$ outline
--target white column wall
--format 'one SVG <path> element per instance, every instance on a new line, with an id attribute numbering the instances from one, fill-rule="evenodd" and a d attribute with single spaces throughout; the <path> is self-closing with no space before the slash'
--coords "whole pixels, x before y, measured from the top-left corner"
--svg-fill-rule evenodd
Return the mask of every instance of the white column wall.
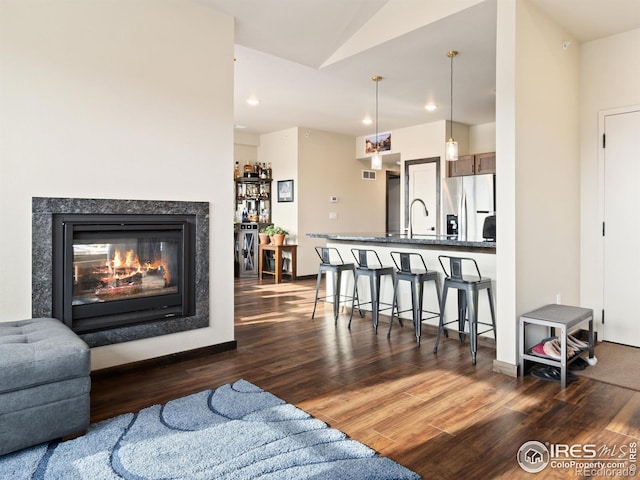
<path id="1" fill-rule="evenodd" d="M 579 305 L 580 244 L 579 239 L 579 161 L 578 128 L 579 46 L 568 33 L 542 14 L 529 1 L 498 3 L 497 72 L 496 98 L 497 166 L 498 189 L 497 193 L 498 295 L 498 313 L 501 325 L 506 325 L 498 332 L 497 360 L 507 363 L 516 363 L 517 316 L 549 303 L 555 303 L 558 293 L 563 304 Z M 572 48 L 564 49 L 562 45 L 565 40 L 572 41 Z"/>
<path id="2" fill-rule="evenodd" d="M 496 338 L 496 360 L 514 366 L 517 362 L 517 326 L 516 241 L 516 64 L 516 3 L 499 1 L 497 5 L 496 84 L 496 241 L 497 245 L 496 262 L 496 275 L 498 279 L 496 310 L 499 323 Z"/>

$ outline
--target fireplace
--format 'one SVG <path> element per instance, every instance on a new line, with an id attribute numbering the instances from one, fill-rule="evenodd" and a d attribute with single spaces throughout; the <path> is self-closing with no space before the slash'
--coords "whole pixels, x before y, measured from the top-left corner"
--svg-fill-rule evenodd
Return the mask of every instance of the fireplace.
<path id="1" fill-rule="evenodd" d="M 173 215 L 105 215 L 55 214 L 53 220 L 53 316 L 61 319 L 77 333 L 93 332 L 122 325 L 136 324 L 152 320 L 189 316 L 193 313 L 195 305 L 194 286 L 195 245 L 194 240 L 195 216 Z"/>
<path id="2" fill-rule="evenodd" d="M 32 316 L 37 317 L 53 317 L 62 320 L 92 347 L 180 332 L 209 326 L 209 204 L 201 202 L 52 198 L 33 197 L 32 252 Z"/>

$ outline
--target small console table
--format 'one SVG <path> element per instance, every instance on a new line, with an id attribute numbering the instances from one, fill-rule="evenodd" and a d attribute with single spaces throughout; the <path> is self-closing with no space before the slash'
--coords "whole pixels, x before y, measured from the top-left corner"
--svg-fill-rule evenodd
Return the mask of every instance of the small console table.
<path id="1" fill-rule="evenodd" d="M 290 275 L 291 281 L 295 281 L 297 273 L 297 245 L 293 244 L 278 245 L 270 244 L 259 244 L 258 276 L 260 282 L 263 278 L 263 274 L 267 274 L 274 275 L 275 279 L 275 283 L 281 283 L 283 275 L 283 273 Z M 273 271 L 265 267 L 265 251 L 270 251 L 274 252 L 275 260 L 275 266 Z M 283 252 L 289 252 L 291 256 L 291 272 L 283 272 Z"/>
<path id="2" fill-rule="evenodd" d="M 588 322 L 589 334 L 588 350 L 589 354 L 589 363 L 594 366 L 597 361 L 594 354 L 593 310 L 584 308 L 554 304 L 550 304 L 528 313 L 522 315 L 519 319 L 519 341 L 520 375 L 525 376 L 525 364 L 527 360 L 552 366 L 560 367 L 561 379 L 561 388 L 566 388 L 566 383 L 568 365 L 580 355 L 578 354 L 567 360 L 567 335 L 581 324 Z M 549 327 L 552 335 L 556 335 L 555 330 L 559 330 L 558 338 L 561 344 L 561 356 L 559 360 L 539 356 L 531 354 L 529 350 L 525 350 L 526 336 L 526 326 L 533 324 Z"/>

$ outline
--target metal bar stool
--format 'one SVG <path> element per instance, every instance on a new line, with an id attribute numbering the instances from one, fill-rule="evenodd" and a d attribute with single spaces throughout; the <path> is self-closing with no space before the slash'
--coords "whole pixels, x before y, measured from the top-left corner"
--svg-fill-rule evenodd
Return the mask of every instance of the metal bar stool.
<path id="1" fill-rule="evenodd" d="M 355 302 L 357 301 L 360 318 L 365 317 L 361 309 L 361 305 L 371 304 L 372 310 L 372 316 L 375 333 L 377 333 L 379 320 L 379 315 L 380 311 L 392 308 L 392 304 L 382 302 L 382 305 L 387 305 L 387 307 L 380 309 L 380 289 L 381 277 L 385 275 L 391 275 L 393 278 L 394 268 L 390 266 L 383 266 L 376 251 L 369 249 L 362 249 L 352 248 L 351 252 L 356 262 L 354 277 L 354 288 L 352 298 L 352 302 L 351 313 L 349 321 L 349 329 L 352 321 Z M 358 278 L 361 276 L 367 276 L 370 280 L 370 292 L 371 300 L 367 302 L 361 303 L 358 292 Z"/>
<path id="2" fill-rule="evenodd" d="M 482 277 L 475 259 L 471 258 L 441 255 L 438 258 L 445 275 L 440 313 L 440 317 L 434 353 L 437 353 L 441 332 L 448 336 L 446 325 L 458 322 L 458 329 L 453 331 L 458 332 L 462 343 L 465 335 L 469 334 L 472 360 L 472 364 L 476 365 L 477 341 L 477 336 L 491 331 L 496 332 L 495 315 L 492 293 L 492 278 Z M 450 288 L 458 289 L 458 319 L 444 323 L 444 315 L 448 290 Z M 478 321 L 478 292 L 483 289 L 487 289 L 491 318 L 491 324 Z M 463 274 L 463 262 L 472 263 L 478 276 L 467 275 Z M 478 324 L 491 327 L 484 331 L 478 333 Z M 449 270 L 444 266 L 443 259 L 449 259 Z M 469 332 L 465 331 L 465 321 L 469 321 Z"/>
<path id="3" fill-rule="evenodd" d="M 441 304 L 439 281 L 437 272 L 433 270 L 428 270 L 421 254 L 412 252 L 402 252 L 392 251 L 391 256 L 397 269 L 394 275 L 394 290 L 392 308 L 392 312 L 388 334 L 390 336 L 393 323 L 394 311 L 398 316 L 398 320 L 402 326 L 400 317 L 400 313 L 411 311 L 417 341 L 420 345 L 421 333 L 421 322 L 428 319 L 438 317 L 441 313 L 425 310 L 423 310 L 423 302 L 424 286 L 426 282 L 433 281 L 435 287 L 439 308 Z M 411 283 L 411 288 L 412 308 L 407 310 L 399 311 L 398 300 L 397 302 L 398 288 L 400 281 L 407 281 Z M 424 314 L 429 314 L 425 318 Z"/>
<path id="4" fill-rule="evenodd" d="M 315 247 L 316 252 L 321 260 L 318 273 L 317 280 L 313 312 L 311 318 L 314 319 L 318 299 L 330 298 L 329 295 L 322 297 L 318 297 L 319 290 L 323 273 L 332 272 L 333 288 L 333 293 L 331 296 L 333 298 L 333 307 L 335 322 L 337 323 L 340 302 L 341 298 L 349 299 L 352 297 L 342 296 L 340 293 L 342 272 L 349 271 L 355 274 L 355 267 L 353 263 L 345 263 L 342 258 L 338 250 L 334 247 Z"/>

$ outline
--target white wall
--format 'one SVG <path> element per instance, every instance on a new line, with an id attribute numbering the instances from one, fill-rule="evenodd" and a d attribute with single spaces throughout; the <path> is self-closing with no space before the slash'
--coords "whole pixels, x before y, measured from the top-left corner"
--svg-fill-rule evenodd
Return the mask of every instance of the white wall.
<path id="1" fill-rule="evenodd" d="M 469 154 L 477 154 L 490 152 L 494 152 L 496 148 L 496 122 L 477 125 L 473 125 L 469 127 Z"/>
<path id="2" fill-rule="evenodd" d="M 570 35 L 525 0 L 514 5 L 498 1 L 497 84 L 497 175 L 499 179 L 497 195 L 498 227 L 498 311 L 503 328 L 498 334 L 497 360 L 509 363 L 516 363 L 516 323 L 518 315 L 556 301 L 556 294 L 561 294 L 563 304 L 579 305 L 580 197 L 578 127 L 579 47 L 575 41 L 567 51 L 561 46 L 564 40 L 573 40 Z"/>
<path id="3" fill-rule="evenodd" d="M 299 234 L 298 238 L 299 250 L 298 268 L 301 275 L 316 274 L 318 269 L 318 258 L 312 247 L 324 244 L 322 239 L 305 237 L 307 233 L 383 232 L 385 228 L 386 208 L 386 176 L 384 170 L 378 171 L 375 180 L 362 180 L 362 169 L 370 169 L 370 164 L 355 160 L 353 156 L 354 137 L 310 129 L 300 129 L 299 140 L 299 203 L 298 218 Z M 337 217 L 334 221 L 328 218 L 331 212 L 335 212 Z M 330 196 L 337 196 L 337 203 L 330 202 Z"/>
<path id="4" fill-rule="evenodd" d="M 393 130 L 392 133 L 391 154 L 399 154 L 402 162 L 400 174 L 401 178 L 400 187 L 400 217 L 402 222 L 401 229 L 409 227 L 404 224 L 405 217 L 404 212 L 405 184 L 404 180 L 405 170 L 404 161 L 437 157 L 441 158 L 440 167 L 440 177 L 446 177 L 445 146 L 450 130 L 448 121 L 439 121 Z M 460 154 L 466 154 L 469 150 L 469 126 L 454 122 L 454 137 L 458 143 Z M 356 158 L 365 158 L 365 136 L 356 137 Z"/>
<path id="5" fill-rule="evenodd" d="M 233 204 L 232 170 L 233 166 L 233 19 L 198 3 L 168 0 L 54 2 L 42 0 L 2 0 L 0 16 L 0 225 L 11 225 L 11 233 L 0 236 L 0 321 L 9 321 L 31 317 L 31 198 L 35 196 L 125 199 L 205 201 L 210 203 L 210 271 L 210 328 L 92 349 L 92 368 L 101 368 L 233 340 L 233 252 L 231 215 Z"/>
<path id="6" fill-rule="evenodd" d="M 243 167 L 248 161 L 252 166 L 257 160 L 257 147 L 252 145 L 247 145 L 235 143 L 234 146 L 234 161 L 238 163 L 241 175 L 242 175 Z"/>
<path id="7" fill-rule="evenodd" d="M 240 170 L 240 174 L 242 175 L 244 165 L 248 162 L 253 165 L 258 159 L 257 149 L 259 145 L 259 135 L 251 134 L 236 130 L 234 133 L 234 162 L 238 162 Z"/>
<path id="8" fill-rule="evenodd" d="M 260 145 L 258 149 L 258 162 L 271 163 L 273 180 L 272 185 L 272 197 L 271 202 L 272 208 L 271 219 L 274 224 L 287 230 L 290 234 L 287 240 L 290 243 L 297 243 L 298 234 L 297 217 L 297 203 L 299 199 L 298 164 L 298 127 L 288 129 L 267 134 L 260 136 Z M 284 180 L 294 180 L 294 202 L 277 203 L 277 182 Z"/>
<path id="9" fill-rule="evenodd" d="M 299 127 L 262 135 L 258 149 L 258 162 L 272 162 L 274 182 L 272 221 L 290 232 L 287 242 L 298 244 L 298 254 L 297 271 L 299 276 L 317 274 L 318 260 L 313 247 L 324 243 L 322 239 L 307 238 L 306 233 L 325 233 L 385 231 L 385 174 L 381 171 L 376 180 L 361 180 L 361 170 L 370 168 L 353 157 L 355 137 Z M 294 179 L 294 202 L 278 203 L 276 199 L 277 180 Z M 336 212 L 336 220 L 329 220 L 329 212 Z M 330 203 L 330 196 L 338 197 L 338 203 Z"/>
<path id="10" fill-rule="evenodd" d="M 401 178 L 404 178 L 404 161 L 409 160 L 437 157 L 441 157 L 440 173 L 442 178 L 446 177 L 446 161 L 444 161 L 445 143 L 449 135 L 450 129 L 448 121 L 439 121 L 393 130 L 392 133 L 392 145 L 391 154 L 399 154 L 402 162 Z M 453 127 L 454 138 L 458 142 L 460 155 L 492 152 L 496 150 L 496 122 L 471 126 L 454 122 Z M 356 137 L 356 158 L 365 158 L 365 136 Z M 405 182 L 401 181 L 401 207 L 400 218 L 404 220 L 403 210 L 404 206 L 404 192 Z"/>
<path id="11" fill-rule="evenodd" d="M 496 274 L 498 282 L 496 288 L 496 315 L 500 325 L 496 333 L 496 361 L 515 366 L 517 358 L 516 345 L 517 325 L 516 244 L 516 80 L 516 2 L 497 2 L 496 75 L 496 236 L 497 249 L 496 258 Z M 504 324 L 501 319 L 507 319 Z"/>
<path id="12" fill-rule="evenodd" d="M 525 312 L 548 303 L 555 303 L 557 293 L 561 294 L 563 304 L 575 305 L 579 304 L 579 237 L 580 225 L 579 136 L 578 94 L 579 88 L 579 46 L 570 35 L 551 20 L 541 14 L 529 2 L 523 2 L 518 9 L 517 25 L 516 156 L 516 183 L 518 271 L 518 306 Z M 561 44 L 566 40 L 574 42 L 566 51 Z M 542 235 L 545 241 L 552 239 L 552 245 L 540 245 Z"/>
<path id="13" fill-rule="evenodd" d="M 581 213 L 581 303 L 584 307 L 593 308 L 598 325 L 601 318 L 603 287 L 602 281 L 603 247 L 601 229 L 602 223 L 598 158 L 601 145 L 598 128 L 598 116 L 601 111 L 627 106 L 640 105 L 640 28 L 631 31 L 586 43 L 581 46 L 580 131 Z"/>
<path id="14" fill-rule="evenodd" d="M 450 132 L 449 121 L 439 121 L 392 130 L 391 151 L 384 154 L 400 154 L 402 161 L 435 157 L 444 157 L 445 145 Z M 453 122 L 454 139 L 458 142 L 460 154 L 474 153 L 469 151 L 469 125 Z M 356 137 L 355 152 L 356 158 L 365 158 L 365 136 Z M 485 133 L 479 133 L 480 138 L 484 138 Z"/>

